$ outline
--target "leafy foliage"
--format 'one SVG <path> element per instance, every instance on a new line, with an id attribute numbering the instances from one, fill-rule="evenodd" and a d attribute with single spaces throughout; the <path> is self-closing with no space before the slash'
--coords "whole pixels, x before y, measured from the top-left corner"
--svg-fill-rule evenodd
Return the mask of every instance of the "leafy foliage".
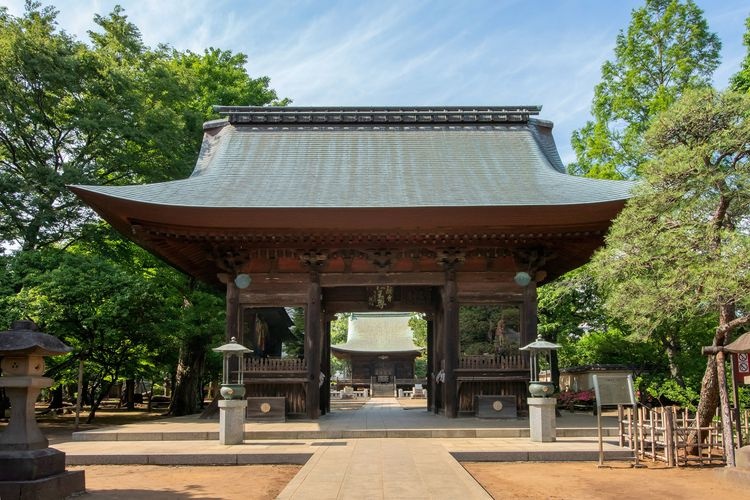
<path id="1" fill-rule="evenodd" d="M 500 352 L 518 347 L 518 339 L 520 311 L 517 306 L 504 307 L 462 306 L 459 310 L 459 326 L 461 353 L 470 355 Z"/>
<path id="2" fill-rule="evenodd" d="M 0 247 L 11 252 L 0 263 L 6 272 L 0 279 L 0 318 L 6 322 L 29 315 L 69 341 L 86 359 L 86 374 L 99 397 L 117 377 L 159 377 L 166 371 L 176 383 L 173 414 L 194 413 L 207 369 L 207 350 L 223 332 L 224 299 L 161 263 L 102 224 L 66 189 L 68 184 L 123 184 L 161 181 L 189 175 L 201 144 L 202 122 L 215 116 L 210 104 L 285 104 L 289 100 L 278 100 L 266 77 L 251 79 L 244 69 L 247 56 L 211 48 L 200 55 L 163 46 L 153 49 L 144 45 L 137 27 L 129 22 L 120 6 L 105 16 L 95 15 L 96 30 L 89 33 L 90 43 L 81 42 L 56 28 L 56 10 L 29 1 L 24 16 L 13 17 L 0 7 Z"/>
<path id="3" fill-rule="evenodd" d="M 89 380 L 90 398 L 94 404 L 93 412 L 119 377 L 142 375 L 154 367 L 155 354 L 159 344 L 164 310 L 155 306 L 166 301 L 158 286 L 148 280 L 143 280 L 112 262 L 88 255 L 76 247 L 66 251 L 48 250 L 35 255 L 36 259 L 17 259 L 16 266 L 24 265 L 21 292 L 9 298 L 11 308 L 37 322 L 40 327 L 55 334 L 74 349 L 72 357 L 86 360 L 86 373 Z M 64 359 L 57 364 L 51 364 L 51 370 L 58 378 L 72 380 L 76 365 Z"/>
<path id="4" fill-rule="evenodd" d="M 689 93 L 668 112 L 658 118 L 648 135 L 649 143 L 657 157 L 643 170 L 644 181 L 613 225 L 607 240 L 607 248 L 596 255 L 593 265 L 599 282 L 609 293 L 607 304 L 609 312 L 625 321 L 635 329 L 648 334 L 679 321 L 716 311 L 719 305 L 729 301 L 746 306 L 750 276 L 747 259 L 750 243 L 747 229 L 750 222 L 750 196 L 748 162 L 750 151 L 750 97 L 730 93 L 720 94 L 708 90 Z"/>
<path id="5" fill-rule="evenodd" d="M 750 300 L 747 295 L 750 282 L 750 189 L 750 95 L 704 89 L 688 92 L 666 112 L 658 116 L 645 137 L 654 159 L 643 168 L 643 181 L 633 197 L 615 221 L 607 238 L 607 247 L 595 256 L 593 265 L 599 283 L 608 293 L 607 310 L 645 338 L 663 337 L 678 325 L 703 321 L 714 323 L 713 345 L 725 345 L 732 333 L 750 322 Z M 702 382 L 698 416 L 702 426 L 707 423 L 718 403 L 718 386 L 715 360 L 709 356 Z"/>
<path id="6" fill-rule="evenodd" d="M 153 50 L 143 45 L 139 31 L 117 6 L 108 16 L 94 16 L 99 30 L 90 32 L 91 45 L 85 44 L 56 29 L 56 10 L 30 1 L 23 17 L 15 18 L 0 8 L 0 208 L 0 244 L 31 250 L 78 238 L 82 227 L 92 220 L 93 213 L 82 205 L 66 186 L 72 184 L 118 184 L 163 181 L 189 175 L 200 145 L 203 120 L 215 116 L 208 103 L 249 104 L 285 104 L 288 100 L 278 101 L 266 77 L 251 79 L 244 70 L 246 56 L 216 49 L 207 50 L 202 56 L 161 47 Z"/>
<path id="7" fill-rule="evenodd" d="M 571 140 L 578 159 L 568 168 L 572 173 L 600 178 L 622 179 L 636 177 L 647 156 L 641 149 L 643 136 L 655 115 L 668 108 L 687 89 L 709 85 L 711 75 L 718 65 L 721 44 L 716 34 L 710 32 L 702 12 L 692 0 L 647 0 L 644 7 L 633 10 L 629 28 L 617 36 L 614 61 L 606 61 L 602 68 L 602 80 L 595 88 L 592 109 L 593 120 L 574 132 Z"/>
<path id="8" fill-rule="evenodd" d="M 731 89 L 738 92 L 743 92 L 747 93 L 750 92 L 750 15 L 746 20 L 745 24 L 746 26 L 746 31 L 743 37 L 743 43 L 745 46 L 747 51 L 746 55 L 741 64 L 740 71 L 731 77 L 730 85 Z"/>

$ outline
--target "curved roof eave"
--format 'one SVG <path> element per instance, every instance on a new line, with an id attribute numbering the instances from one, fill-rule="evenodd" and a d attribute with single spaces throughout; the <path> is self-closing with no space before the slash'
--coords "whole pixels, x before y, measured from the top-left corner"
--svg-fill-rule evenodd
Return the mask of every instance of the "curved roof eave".
<path id="1" fill-rule="evenodd" d="M 128 232 L 133 223 L 147 222 L 159 225 L 213 229 L 242 230 L 288 228 L 309 229 L 370 230 L 392 227 L 395 220 L 384 216 L 397 217 L 398 229 L 464 226 L 477 228 L 486 227 L 567 227 L 571 228 L 606 225 L 618 214 L 628 199 L 620 198 L 601 202 L 558 205 L 498 206 L 349 207 L 225 207 L 181 206 L 146 202 L 112 195 L 110 190 L 105 191 L 91 186 L 70 186 L 71 190 L 105 219 L 119 230 Z"/>

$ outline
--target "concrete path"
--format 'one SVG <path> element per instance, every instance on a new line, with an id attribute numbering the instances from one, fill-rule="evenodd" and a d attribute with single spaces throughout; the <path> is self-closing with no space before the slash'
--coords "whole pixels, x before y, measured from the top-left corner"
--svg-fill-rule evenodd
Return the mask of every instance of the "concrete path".
<path id="1" fill-rule="evenodd" d="M 319 500 L 342 499 L 487 499 L 491 498 L 485 491 L 436 440 L 416 439 L 380 439 L 361 439 L 350 442 L 332 442 L 314 455 L 279 495 L 278 499 L 315 499 Z"/>

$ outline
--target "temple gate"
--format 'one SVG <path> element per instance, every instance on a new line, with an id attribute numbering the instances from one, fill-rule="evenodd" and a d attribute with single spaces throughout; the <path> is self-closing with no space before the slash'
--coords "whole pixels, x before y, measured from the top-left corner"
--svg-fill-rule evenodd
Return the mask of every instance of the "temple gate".
<path id="1" fill-rule="evenodd" d="M 297 306 L 305 307 L 305 360 L 245 360 L 250 394 L 285 395 L 288 411 L 315 419 L 329 409 L 330 322 L 335 313 L 374 310 L 424 312 L 428 318 L 428 407 L 450 418 L 471 410 L 476 394 L 514 394 L 525 405 L 527 359 L 521 355 L 461 357 L 458 324 L 459 305 L 516 304 L 520 309 L 520 345 L 536 338 L 537 286 L 585 263 L 602 243 L 605 232 L 629 196 L 632 183 L 567 176 L 552 139 L 552 123 L 534 118 L 541 108 L 527 107 L 379 108 L 289 108 L 217 107 L 225 119 L 206 123 L 202 149 L 192 176 L 184 180 L 136 186 L 71 186 L 72 190 L 119 231 L 182 271 L 227 290 L 227 336 L 243 340 L 245 309 Z M 251 279 L 242 289 L 234 281 L 240 275 Z"/>

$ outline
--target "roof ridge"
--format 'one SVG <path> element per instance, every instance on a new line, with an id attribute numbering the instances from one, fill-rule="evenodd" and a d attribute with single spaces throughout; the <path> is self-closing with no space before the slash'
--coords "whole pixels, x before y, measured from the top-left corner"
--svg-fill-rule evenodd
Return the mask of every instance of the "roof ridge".
<path id="1" fill-rule="evenodd" d="M 396 107 L 269 107 L 247 106 L 214 106 L 214 110 L 228 119 L 229 123 L 275 124 L 282 123 L 325 123 L 334 124 L 355 123 L 359 124 L 404 123 L 527 123 L 531 115 L 538 115 L 542 106 L 533 106 L 458 106 L 442 107 L 438 106 Z"/>

